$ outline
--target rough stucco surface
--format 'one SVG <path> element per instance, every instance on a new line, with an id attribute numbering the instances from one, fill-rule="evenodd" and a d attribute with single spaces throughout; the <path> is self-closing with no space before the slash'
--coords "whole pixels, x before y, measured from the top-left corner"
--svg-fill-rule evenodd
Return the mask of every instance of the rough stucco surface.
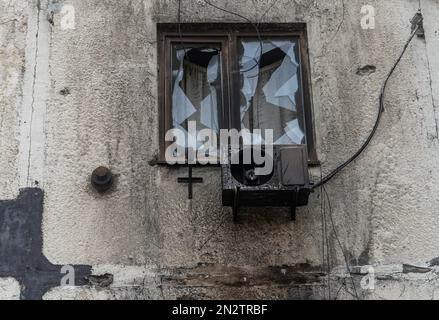
<path id="1" fill-rule="evenodd" d="M 0 97 L 0 167 L 2 177 L 0 180 L 0 198 L 12 198 L 18 194 L 19 182 L 17 178 L 18 172 L 18 155 L 20 131 L 20 115 L 22 96 L 22 89 L 24 69 L 27 24 L 26 5 L 25 1 L 15 4 L 1 0 L 0 5 Z"/>
<path id="2" fill-rule="evenodd" d="M 56 288 L 46 294 L 45 299 L 95 299 L 226 298 L 285 298 L 315 299 L 328 297 L 322 243 L 322 196 L 319 191 L 312 195 L 309 206 L 299 210 L 297 222 L 289 222 L 287 210 L 244 209 L 242 222 L 235 225 L 229 209 L 221 207 L 219 168 L 196 168 L 194 174 L 205 178 L 206 184 L 195 185 L 193 202 L 187 201 L 187 188 L 177 183 L 177 177 L 187 175 L 186 170 L 148 165 L 158 152 L 157 53 L 156 22 L 177 22 L 178 1 L 173 0 L 27 1 L 0 0 L 0 177 L 0 197 L 15 198 L 19 188 L 40 186 L 45 192 L 43 234 L 45 255 L 54 264 L 88 264 L 94 266 L 95 274 L 108 273 L 114 274 L 114 283 L 108 287 Z M 336 230 L 350 265 L 397 266 L 378 277 L 375 291 L 362 291 L 358 285 L 364 273 L 358 272 L 354 277 L 361 298 L 439 298 L 436 292 L 437 270 L 433 265 L 428 273 L 403 270 L 403 263 L 427 268 L 427 262 L 439 256 L 438 177 L 439 146 L 437 122 L 439 118 L 439 4 L 434 0 L 420 0 L 425 22 L 426 39 L 415 37 L 389 83 L 382 123 L 370 147 L 357 161 L 327 185 Z M 270 2 L 217 0 L 217 4 L 257 22 L 307 22 L 316 141 L 322 169 L 325 174 L 357 150 L 374 123 L 381 85 L 409 36 L 411 19 L 419 7 L 419 0 L 368 1 L 376 9 L 376 29 L 364 30 L 360 27 L 362 1 L 280 1 L 267 13 Z M 182 0 L 182 22 L 243 22 L 240 18 L 214 9 L 198 1 Z M 342 283 L 350 284 L 344 268 L 344 257 L 328 217 L 332 298 Z M 97 195 L 88 184 L 90 173 L 101 164 L 109 167 L 118 175 L 115 189 L 103 196 Z M 61 29 L 61 6 L 68 4 L 75 8 L 75 30 Z M 357 75 L 357 69 L 367 65 L 376 66 L 376 73 Z M 321 170 L 313 167 L 312 173 L 317 181 Z M 338 297 L 352 298 L 345 289 Z"/>
<path id="3" fill-rule="evenodd" d="M 20 296 L 20 286 L 18 282 L 12 278 L 2 278 L 4 279 L 0 279 L 0 296 L 2 300 L 19 300 Z"/>

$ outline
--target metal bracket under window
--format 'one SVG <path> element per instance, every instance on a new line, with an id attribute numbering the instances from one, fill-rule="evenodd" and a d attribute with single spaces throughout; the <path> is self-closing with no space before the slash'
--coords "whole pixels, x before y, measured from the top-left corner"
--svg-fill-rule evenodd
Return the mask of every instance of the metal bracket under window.
<path id="1" fill-rule="evenodd" d="M 410 21 L 412 25 L 412 33 L 418 26 L 418 30 L 416 31 L 416 35 L 419 37 L 423 37 L 425 36 L 425 32 L 423 26 L 423 16 L 420 9 Z"/>

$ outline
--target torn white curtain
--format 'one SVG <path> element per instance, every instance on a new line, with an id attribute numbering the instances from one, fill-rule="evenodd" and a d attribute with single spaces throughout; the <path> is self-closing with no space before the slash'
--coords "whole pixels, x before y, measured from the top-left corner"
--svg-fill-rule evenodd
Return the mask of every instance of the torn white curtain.
<path id="1" fill-rule="evenodd" d="M 194 72 L 205 74 L 205 79 L 207 80 L 209 93 L 200 103 L 200 122 L 207 127 L 219 133 L 217 97 L 216 89 L 212 84 L 218 79 L 220 60 L 219 55 L 214 55 L 211 59 L 206 69 L 194 64 L 192 67 Z M 183 79 L 185 70 L 184 65 L 185 50 L 183 48 L 177 52 L 177 58 L 180 62 L 180 64 L 174 86 L 172 101 L 172 106 L 173 126 L 176 128 L 198 111 L 197 110 L 182 88 L 180 87 L 180 83 Z M 201 86 L 198 90 L 200 94 L 206 86 L 202 83 L 195 84 Z"/>
<path id="2" fill-rule="evenodd" d="M 180 63 L 180 65 L 174 85 L 172 100 L 172 109 L 173 127 L 177 128 L 181 124 L 192 115 L 197 111 L 183 90 L 179 85 L 183 78 L 184 74 L 184 60 L 186 49 L 181 49 L 177 51 L 177 58 Z"/>
<path id="3" fill-rule="evenodd" d="M 218 112 L 217 101 L 217 95 L 216 88 L 211 84 L 218 79 L 219 69 L 219 55 L 214 55 L 209 63 L 207 70 L 207 79 L 209 86 L 209 95 L 201 101 L 201 111 L 200 119 L 201 123 L 207 127 L 212 129 L 214 132 L 219 133 Z"/>

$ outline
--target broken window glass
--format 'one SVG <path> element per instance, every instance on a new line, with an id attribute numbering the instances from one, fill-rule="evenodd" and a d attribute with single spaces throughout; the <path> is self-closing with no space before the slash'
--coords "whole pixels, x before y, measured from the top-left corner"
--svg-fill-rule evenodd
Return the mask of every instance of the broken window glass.
<path id="1" fill-rule="evenodd" d="M 272 38 L 268 39 L 248 38 L 241 38 L 239 42 L 240 58 L 239 56 L 241 92 L 240 113 L 241 129 L 247 129 L 252 132 L 256 129 L 261 129 L 263 134 L 265 129 L 273 129 L 274 144 L 306 144 L 305 136 L 304 115 L 300 84 L 299 45 L 297 38 Z M 253 137 L 262 142 L 264 137 Z"/>
<path id="2" fill-rule="evenodd" d="M 179 44 L 173 45 L 172 54 L 172 116 L 173 128 L 177 128 L 183 130 L 188 138 L 188 125 L 189 121 L 196 121 L 197 135 L 200 130 L 206 129 L 210 129 L 218 135 L 220 130 L 218 110 L 222 103 L 221 78 L 221 48 L 217 45 L 189 43 Z M 197 149 L 201 147 L 205 141 L 197 141 Z"/>

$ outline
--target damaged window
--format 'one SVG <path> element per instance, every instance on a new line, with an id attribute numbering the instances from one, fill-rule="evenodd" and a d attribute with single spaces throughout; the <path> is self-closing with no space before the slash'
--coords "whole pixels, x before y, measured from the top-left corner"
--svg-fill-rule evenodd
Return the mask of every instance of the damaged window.
<path id="1" fill-rule="evenodd" d="M 201 130 L 206 128 L 210 129 L 218 135 L 220 130 L 218 109 L 222 104 L 221 65 L 221 47 L 213 44 L 203 44 L 189 43 L 187 44 L 174 44 L 172 48 L 172 127 L 182 130 L 188 137 L 188 123 L 193 120 L 196 124 L 197 133 Z M 197 148 L 202 147 L 204 141 L 197 141 Z M 192 137 L 194 140 L 198 137 Z"/>
<path id="2" fill-rule="evenodd" d="M 261 41 L 257 38 L 239 39 L 239 57 L 241 92 L 240 106 L 241 128 L 249 129 L 251 133 L 256 129 L 263 129 L 260 131 L 265 133 L 264 129 L 273 129 L 274 144 L 288 145 L 295 144 L 306 144 L 304 125 L 303 107 L 300 90 L 300 73 L 298 53 L 298 43 L 296 39 L 265 39 Z M 263 137 L 253 137 L 254 141 L 263 141 Z"/>
<path id="3" fill-rule="evenodd" d="M 171 129 L 179 129 L 186 134 L 186 141 L 190 139 L 197 142 L 198 152 L 203 148 L 203 141 L 197 141 L 200 130 L 209 129 L 215 134 L 218 142 L 221 129 L 248 129 L 252 134 L 253 143 L 264 143 L 264 137 L 259 134 L 267 129 L 273 129 L 273 142 L 277 145 L 307 145 L 310 161 L 317 160 L 313 142 L 312 117 L 308 80 L 308 62 L 304 25 L 261 25 L 259 33 L 245 24 L 181 24 L 180 29 L 174 24 L 159 24 L 159 60 L 160 82 L 159 89 L 161 117 L 160 136 L 161 160 L 164 160 L 164 151 L 170 143 L 165 141 L 166 132 Z M 196 131 L 189 129 L 189 123 L 196 123 Z M 208 150 L 215 154 L 218 150 Z"/>

